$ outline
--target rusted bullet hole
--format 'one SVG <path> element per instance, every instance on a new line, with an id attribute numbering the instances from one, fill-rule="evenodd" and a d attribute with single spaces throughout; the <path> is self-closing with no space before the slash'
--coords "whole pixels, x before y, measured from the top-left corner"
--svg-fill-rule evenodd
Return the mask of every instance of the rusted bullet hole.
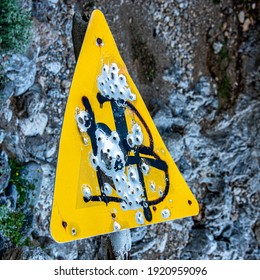
<path id="1" fill-rule="evenodd" d="M 188 200 L 188 204 L 191 205 L 192 203 L 192 201 L 190 200 Z"/>
<path id="2" fill-rule="evenodd" d="M 67 226 L 67 222 L 66 221 L 62 221 L 62 225 L 65 230 Z"/>
<path id="3" fill-rule="evenodd" d="M 154 206 L 152 207 L 153 211 L 156 211 L 157 210 L 156 206 Z"/>

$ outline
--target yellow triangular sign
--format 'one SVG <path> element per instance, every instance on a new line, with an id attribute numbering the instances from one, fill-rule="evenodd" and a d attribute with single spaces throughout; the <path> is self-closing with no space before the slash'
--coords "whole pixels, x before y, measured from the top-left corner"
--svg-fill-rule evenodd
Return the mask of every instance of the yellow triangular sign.
<path id="1" fill-rule="evenodd" d="M 95 10 L 92 14 L 85 37 L 75 72 L 66 108 L 60 144 L 51 221 L 51 232 L 54 239 L 58 242 L 66 242 L 129 228 L 133 228 L 197 214 L 199 208 L 196 200 L 186 184 L 163 142 L 136 87 L 133 82 L 119 53 L 111 32 L 101 11 Z"/>

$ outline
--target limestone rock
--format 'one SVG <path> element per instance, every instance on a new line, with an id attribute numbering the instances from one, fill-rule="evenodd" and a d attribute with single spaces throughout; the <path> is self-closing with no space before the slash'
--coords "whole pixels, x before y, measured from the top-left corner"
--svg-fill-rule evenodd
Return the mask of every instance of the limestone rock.
<path id="1" fill-rule="evenodd" d="M 19 124 L 23 134 L 26 136 L 32 136 L 41 135 L 43 134 L 48 121 L 48 115 L 44 113 L 39 113 L 29 118 L 20 120 Z"/>

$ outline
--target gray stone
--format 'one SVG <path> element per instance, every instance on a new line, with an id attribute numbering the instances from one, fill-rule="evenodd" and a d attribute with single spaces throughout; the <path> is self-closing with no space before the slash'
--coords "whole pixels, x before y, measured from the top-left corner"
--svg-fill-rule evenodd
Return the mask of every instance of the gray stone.
<path id="1" fill-rule="evenodd" d="M 25 55 L 21 54 L 14 54 L 5 62 L 4 66 L 4 70 L 6 74 L 7 78 L 8 78 L 15 83 L 15 90 L 14 95 L 17 96 L 22 94 L 26 92 L 33 84 L 35 80 L 36 72 L 36 60 L 38 56 L 39 48 L 35 47 L 31 47 L 27 52 Z"/>
<path id="2" fill-rule="evenodd" d="M 191 233 L 191 238 L 190 242 L 186 247 L 183 252 L 182 257 L 184 259 L 206 259 L 209 254 L 213 253 L 217 246 L 217 244 L 213 236 L 209 231 L 202 229 L 193 229 Z"/>
<path id="3" fill-rule="evenodd" d="M 49 224 L 51 213 L 53 197 L 53 192 L 55 177 L 55 168 L 52 166 L 48 164 L 43 164 L 42 166 L 41 164 L 42 173 L 43 177 L 38 200 L 34 208 L 34 214 L 35 220 L 34 227 L 34 231 L 37 236 L 44 236 L 50 238 L 51 238 L 49 227 Z"/>
<path id="4" fill-rule="evenodd" d="M 49 62 L 46 64 L 46 68 L 48 69 L 48 71 L 55 75 L 59 73 L 61 69 L 62 66 L 60 62 L 56 61 L 51 61 L 53 62 Z"/>
<path id="5" fill-rule="evenodd" d="M 14 184 L 10 184 L 6 190 L 5 194 L 6 198 L 6 202 L 5 204 L 8 208 L 10 210 L 15 210 L 16 208 L 17 201 L 18 197 L 18 194 L 16 186 Z"/>
<path id="6" fill-rule="evenodd" d="M 0 89 L 0 113 L 4 107 L 5 102 L 13 95 L 14 95 L 15 91 L 15 83 L 12 81 L 8 81 L 5 85 L 3 89 Z"/>
<path id="7" fill-rule="evenodd" d="M 123 230 L 116 232 L 111 233 L 109 236 L 111 243 L 112 248 L 115 255 L 116 259 L 125 259 L 129 258 L 127 257 L 131 249 L 131 237 L 130 230 L 128 229 L 124 230 Z"/>
<path id="8" fill-rule="evenodd" d="M 78 255 L 77 243 L 76 242 L 62 243 L 58 243 L 48 238 L 43 238 L 43 242 L 40 238 L 40 242 L 41 240 L 43 250 L 53 259 L 64 260 L 72 260 L 77 259 Z"/>
<path id="9" fill-rule="evenodd" d="M 27 201 L 26 200 L 27 209 L 25 209 L 25 212 L 32 207 L 33 207 L 37 204 L 43 177 L 43 173 L 42 169 L 40 165 L 34 162 L 30 162 L 25 165 L 21 171 L 21 176 L 27 183 L 32 185 L 33 189 L 29 191 L 29 195 Z"/>
<path id="10" fill-rule="evenodd" d="M 3 259 L 8 260 L 51 260 L 51 258 L 39 247 L 31 247 L 23 246 L 25 247 L 20 247 L 11 249 L 5 252 L 3 256 Z"/>
<path id="11" fill-rule="evenodd" d="M 26 136 L 31 136 L 42 135 L 48 122 L 48 115 L 44 113 L 38 113 L 33 116 L 19 121 L 20 127 L 22 131 L 22 133 Z"/>
<path id="12" fill-rule="evenodd" d="M 26 94 L 25 93 L 24 100 L 24 109 L 29 117 L 33 116 L 41 112 L 42 109 L 44 108 L 45 102 L 42 95 L 41 89 L 39 84 L 34 84 Z"/>
<path id="13" fill-rule="evenodd" d="M 62 80 L 61 85 L 63 89 L 69 89 L 71 85 L 71 82 L 67 80 Z"/>
<path id="14" fill-rule="evenodd" d="M 40 136 L 38 134 L 37 136 L 31 137 L 27 137 L 26 140 L 25 145 L 26 143 L 27 152 L 36 159 L 39 160 L 45 160 L 46 153 L 47 147 L 46 140 Z"/>
<path id="15" fill-rule="evenodd" d="M 4 129 L 0 129 L 0 144 L 2 144 L 4 140 L 5 136 L 5 130 Z"/>
<path id="16" fill-rule="evenodd" d="M 5 151 L 1 151 L 0 154 L 0 195 L 5 190 L 8 185 L 10 178 L 11 173 L 11 169 L 8 163 L 8 156 Z"/>
<path id="17" fill-rule="evenodd" d="M 245 13 L 243 10 L 239 12 L 238 17 L 240 23 L 243 24 L 245 20 Z"/>
<path id="18" fill-rule="evenodd" d="M 214 52 L 215 54 L 219 54 L 223 47 L 223 44 L 220 42 L 214 42 L 213 45 Z"/>
<path id="19" fill-rule="evenodd" d="M 131 232 L 131 237 L 132 243 L 138 242 L 142 240 L 146 234 L 147 232 L 147 227 L 143 226 L 145 227 L 134 228 L 136 229 L 131 229 L 130 234 Z"/>

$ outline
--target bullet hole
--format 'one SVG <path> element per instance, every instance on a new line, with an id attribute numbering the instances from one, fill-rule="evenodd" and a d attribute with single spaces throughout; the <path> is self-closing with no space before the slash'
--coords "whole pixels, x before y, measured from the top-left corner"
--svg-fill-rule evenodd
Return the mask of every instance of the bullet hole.
<path id="1" fill-rule="evenodd" d="M 116 214 L 114 213 L 111 214 L 111 215 L 114 220 L 116 218 Z"/>
<path id="2" fill-rule="evenodd" d="M 130 147 L 134 146 L 133 145 L 133 142 L 131 138 L 128 138 L 127 141 Z"/>
<path id="3" fill-rule="evenodd" d="M 74 228 L 72 228 L 71 232 L 73 236 L 76 235 L 76 229 Z"/>
<path id="4" fill-rule="evenodd" d="M 65 230 L 67 227 L 67 222 L 66 221 L 62 221 L 62 225 Z"/>
<path id="5" fill-rule="evenodd" d="M 192 201 L 190 200 L 188 200 L 188 204 L 191 205 L 192 205 Z"/>
<path id="6" fill-rule="evenodd" d="M 153 208 L 153 211 L 155 211 L 157 210 L 156 206 L 153 206 L 152 210 Z"/>
<path id="7" fill-rule="evenodd" d="M 103 44 L 103 42 L 101 38 L 97 38 L 97 40 L 96 41 L 98 46 L 102 46 Z"/>
<path id="8" fill-rule="evenodd" d="M 80 117 L 79 116 L 78 120 L 80 124 L 83 124 L 84 122 L 84 120 Z"/>
<path id="9" fill-rule="evenodd" d="M 114 222 L 113 227 L 114 227 L 114 231 L 119 231 L 121 228 L 120 224 L 116 222 Z"/>
<path id="10" fill-rule="evenodd" d="M 147 163 L 143 161 L 141 164 L 141 169 L 143 173 L 143 174 L 147 175 L 149 173 L 150 167 Z"/>
<path id="11" fill-rule="evenodd" d="M 136 220 L 137 223 L 140 224 L 144 224 L 144 217 L 142 212 L 138 211 L 135 216 Z"/>
<path id="12" fill-rule="evenodd" d="M 166 219 L 170 217 L 171 214 L 169 209 L 163 209 L 161 212 L 162 218 Z"/>
<path id="13" fill-rule="evenodd" d="M 156 186 L 154 182 L 150 182 L 150 187 L 152 191 L 156 191 Z"/>

